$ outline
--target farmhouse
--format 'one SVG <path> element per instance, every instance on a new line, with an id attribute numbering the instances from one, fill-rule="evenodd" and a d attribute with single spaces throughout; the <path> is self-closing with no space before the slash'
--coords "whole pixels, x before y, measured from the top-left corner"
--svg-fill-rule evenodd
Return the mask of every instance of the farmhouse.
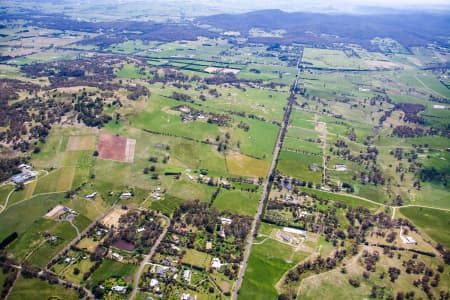
<path id="1" fill-rule="evenodd" d="M 34 178 L 39 174 L 36 172 L 25 172 L 27 173 L 22 173 L 15 175 L 14 176 L 10 178 L 10 181 L 16 184 L 20 184 L 24 183 L 29 180 Z"/>
<path id="2" fill-rule="evenodd" d="M 132 197 L 132 194 L 129 192 L 125 192 L 121 194 L 120 199 L 128 199 Z"/>
<path id="3" fill-rule="evenodd" d="M 110 289 L 113 291 L 121 293 L 125 293 L 127 289 L 127 287 L 125 286 L 115 285 L 117 286 L 114 286 Z"/>
<path id="4" fill-rule="evenodd" d="M 291 236 L 290 236 L 286 234 L 281 234 L 280 237 L 285 241 L 290 243 L 292 240 Z"/>
<path id="5" fill-rule="evenodd" d="M 221 265 L 220 259 L 216 257 L 212 259 L 212 261 L 211 268 L 214 269 L 220 269 Z"/>
<path id="6" fill-rule="evenodd" d="M 119 254 L 114 252 L 113 254 L 112 252 L 112 257 L 118 261 L 122 261 L 123 260 L 123 256 Z"/>
<path id="7" fill-rule="evenodd" d="M 403 243 L 407 245 L 416 245 L 417 243 L 414 238 L 413 238 L 409 236 L 400 236 L 400 239 L 401 237 Z"/>
<path id="8" fill-rule="evenodd" d="M 339 164 L 335 165 L 335 170 L 338 171 L 346 171 L 347 169 L 346 165 L 342 164 Z"/>
<path id="9" fill-rule="evenodd" d="M 190 275 L 190 270 L 184 270 L 183 275 L 183 279 L 186 281 L 190 281 L 190 277 L 191 273 Z"/>
<path id="10" fill-rule="evenodd" d="M 228 218 L 224 218 L 222 217 L 220 218 L 222 225 L 230 225 L 232 222 L 232 220 Z"/>
<path id="11" fill-rule="evenodd" d="M 190 300 L 191 299 L 191 295 L 186 293 L 183 293 L 180 299 L 183 300 Z"/>
<path id="12" fill-rule="evenodd" d="M 158 285 L 159 283 L 160 282 L 156 279 L 151 279 L 150 283 L 150 287 L 152 288 Z"/>
<path id="13" fill-rule="evenodd" d="M 284 227 L 283 230 L 284 231 L 289 233 L 298 234 L 303 237 L 306 238 L 307 238 L 307 234 L 306 231 L 298 229 L 288 227 Z"/>
<path id="14" fill-rule="evenodd" d="M 98 192 L 94 192 L 85 196 L 86 199 L 94 199 L 96 197 L 97 193 Z"/>

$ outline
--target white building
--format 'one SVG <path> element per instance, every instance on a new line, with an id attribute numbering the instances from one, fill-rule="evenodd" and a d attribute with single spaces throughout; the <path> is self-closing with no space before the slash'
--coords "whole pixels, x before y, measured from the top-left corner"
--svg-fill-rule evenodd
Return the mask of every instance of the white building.
<path id="1" fill-rule="evenodd" d="M 159 283 L 160 282 L 156 279 L 151 279 L 150 283 L 150 287 L 152 288 L 158 285 Z"/>
<path id="2" fill-rule="evenodd" d="M 221 263 L 219 258 L 216 257 L 212 259 L 212 261 L 211 268 L 214 269 L 220 269 L 221 267 Z"/>

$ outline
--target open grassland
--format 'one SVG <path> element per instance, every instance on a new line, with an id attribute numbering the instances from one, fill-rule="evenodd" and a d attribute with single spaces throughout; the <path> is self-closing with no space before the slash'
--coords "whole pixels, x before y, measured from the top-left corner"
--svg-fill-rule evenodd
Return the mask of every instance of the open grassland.
<path id="1" fill-rule="evenodd" d="M 347 57 L 343 51 L 339 50 L 320 49 L 314 48 L 305 48 L 304 51 L 303 61 L 306 62 L 312 63 L 314 67 L 326 68 L 335 69 L 364 69 L 368 67 L 365 61 L 356 57 Z"/>
<path id="2" fill-rule="evenodd" d="M 185 201 L 183 199 L 175 197 L 172 196 L 167 194 L 164 200 L 156 200 L 151 202 L 151 209 L 156 210 L 154 211 L 159 211 L 167 215 L 171 215 L 175 209 L 179 207 L 179 205 Z"/>
<path id="3" fill-rule="evenodd" d="M 0 239 L 3 239 L 7 236 L 15 231 L 20 235 L 21 234 L 29 229 L 35 221 L 41 217 L 57 204 L 62 204 L 66 202 L 64 193 L 54 193 L 56 194 L 36 196 L 29 200 L 7 208 L 0 216 L 0 222 L 2 225 L 0 228 Z"/>
<path id="4" fill-rule="evenodd" d="M 271 239 L 269 239 L 260 244 L 253 244 L 252 250 L 247 267 L 242 287 L 239 292 L 239 299 L 276 299 L 278 294 L 275 286 L 285 272 L 307 257 L 310 254 L 302 252 L 295 252 L 292 247 Z M 260 227 L 271 227 L 266 232 L 271 232 L 276 226 L 265 224 Z"/>
<path id="5" fill-rule="evenodd" d="M 91 275 L 90 279 L 93 285 L 96 285 L 99 281 L 108 279 L 109 278 L 121 278 L 123 279 L 128 276 L 133 275 L 136 268 L 136 266 L 134 265 L 121 263 L 110 259 L 105 259 L 97 270 Z"/>
<path id="6" fill-rule="evenodd" d="M 49 232 L 53 235 L 58 237 L 56 244 L 52 244 L 48 242 L 44 242 L 43 244 L 33 251 L 31 255 L 29 255 L 26 261 L 31 264 L 40 268 L 44 268 L 47 264 L 63 247 L 77 236 L 74 228 L 67 222 L 56 223 L 56 226 L 53 226 Z"/>
<path id="7" fill-rule="evenodd" d="M 331 200 L 336 202 L 340 202 L 347 205 L 352 207 L 356 207 L 360 206 L 365 207 L 374 212 L 382 206 L 375 203 L 366 201 L 362 199 L 358 199 L 357 197 L 353 197 L 349 195 L 345 195 L 328 192 L 323 191 L 314 189 L 304 188 L 300 189 L 310 195 L 314 195 L 321 198 Z"/>
<path id="8" fill-rule="evenodd" d="M 252 216 L 255 214 L 258 203 L 260 197 L 260 193 L 248 192 L 233 190 L 229 191 L 222 188 L 220 192 L 214 202 L 213 206 L 221 210 L 226 210 L 238 214 Z"/>
<path id="9" fill-rule="evenodd" d="M 450 248 L 450 212 L 441 210 L 428 208 L 418 207 L 405 207 L 400 209 L 401 214 L 410 219 L 412 223 L 422 230 L 430 237 L 435 241 L 442 244 L 446 248 Z"/>
<path id="10" fill-rule="evenodd" d="M 327 272 L 311 276 L 303 280 L 300 290 L 299 297 L 302 299 L 362 299 L 368 298 L 374 285 L 379 287 L 384 286 L 384 297 L 391 295 L 394 297 L 398 292 L 415 291 L 415 297 L 426 297 L 424 293 L 421 289 L 415 287 L 412 283 L 419 275 L 407 274 L 401 261 L 411 259 L 412 253 L 402 253 L 401 259 L 391 258 L 385 255 L 381 255 L 375 271 L 370 273 L 369 279 L 364 279 L 362 274 L 365 269 L 358 261 L 356 257 L 351 258 L 346 261 L 346 266 L 347 272 L 343 273 L 337 268 Z M 387 272 L 389 267 L 395 267 L 400 269 L 400 274 L 398 278 L 394 283 L 389 280 L 389 276 L 384 276 L 382 280 L 379 274 L 383 272 Z M 437 266 L 442 264 L 438 259 L 424 256 L 419 256 L 418 260 L 426 262 L 427 266 L 434 270 Z M 349 278 L 357 279 L 361 282 L 359 287 L 354 287 L 349 284 Z M 441 283 L 449 281 L 449 277 L 445 270 L 441 275 Z M 382 252 L 378 247 L 377 251 Z M 380 288 L 378 295 L 381 295 Z"/>
<path id="11" fill-rule="evenodd" d="M 281 150 L 279 158 L 277 168 L 281 173 L 287 176 L 291 176 L 302 179 L 308 182 L 321 183 L 322 177 L 321 171 L 314 172 L 310 170 L 310 166 L 314 165 L 321 169 L 322 161 L 322 157 L 314 155 L 308 155 L 287 151 Z"/>
<path id="12" fill-rule="evenodd" d="M 75 167 L 63 167 L 59 169 L 49 173 L 48 175 L 39 180 L 34 191 L 34 195 L 45 193 L 62 192 L 70 190 L 72 186 L 72 182 L 74 177 L 75 171 Z"/>
<path id="13" fill-rule="evenodd" d="M 45 281 L 39 279 L 33 278 L 30 279 L 20 276 L 18 280 L 14 286 L 10 295 L 8 299 L 18 300 L 27 299 L 53 299 L 54 296 L 56 300 L 57 299 L 74 300 L 79 299 L 79 294 L 75 290 L 66 288 L 61 285 L 52 285 Z"/>

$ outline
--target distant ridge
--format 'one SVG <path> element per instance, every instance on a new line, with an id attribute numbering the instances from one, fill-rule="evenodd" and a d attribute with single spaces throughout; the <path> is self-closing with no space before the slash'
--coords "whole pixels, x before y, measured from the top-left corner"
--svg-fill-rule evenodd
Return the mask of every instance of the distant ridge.
<path id="1" fill-rule="evenodd" d="M 196 18 L 196 21 L 202 24 L 207 24 L 225 30 L 239 31 L 243 35 L 256 42 L 289 42 L 326 44 L 340 42 L 361 44 L 367 48 L 373 47 L 369 41 L 375 37 L 388 37 L 396 40 L 406 47 L 423 46 L 429 43 L 436 43 L 443 46 L 448 46 L 448 38 L 450 34 L 450 13 L 435 14 L 431 13 L 402 13 L 370 15 L 309 13 L 301 12 L 291 13 L 278 10 L 262 10 L 240 14 L 222 14 Z M 283 37 L 272 38 L 262 37 L 250 37 L 248 33 L 251 28 L 258 28 L 269 31 L 281 29 L 288 31 Z"/>

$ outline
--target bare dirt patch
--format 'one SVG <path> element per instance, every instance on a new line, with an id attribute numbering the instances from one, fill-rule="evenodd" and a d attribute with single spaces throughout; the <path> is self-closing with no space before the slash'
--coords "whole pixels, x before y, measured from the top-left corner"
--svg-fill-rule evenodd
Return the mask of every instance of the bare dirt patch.
<path id="1" fill-rule="evenodd" d="M 101 223 L 106 226 L 110 228 L 113 226 L 117 227 L 120 217 L 128 212 L 128 210 L 123 209 L 119 208 L 115 208 L 107 215 L 102 219 Z"/>
<path id="2" fill-rule="evenodd" d="M 101 133 L 99 139 L 98 150 L 100 159 L 111 160 L 123 162 L 133 162 L 134 158 L 135 145 L 136 141 L 133 139 L 128 139 L 125 137 L 116 136 L 104 133 Z"/>
<path id="3" fill-rule="evenodd" d="M 217 73 L 221 71 L 222 69 L 223 68 L 219 68 L 210 66 L 204 69 L 204 71 L 208 73 Z"/>
<path id="4" fill-rule="evenodd" d="M 96 137 L 94 136 L 70 136 L 67 146 L 67 151 L 91 150 L 95 150 L 96 141 Z"/>
<path id="5" fill-rule="evenodd" d="M 228 74 L 232 74 L 236 75 L 241 71 L 238 69 L 225 68 L 220 72 L 223 73 Z"/>

